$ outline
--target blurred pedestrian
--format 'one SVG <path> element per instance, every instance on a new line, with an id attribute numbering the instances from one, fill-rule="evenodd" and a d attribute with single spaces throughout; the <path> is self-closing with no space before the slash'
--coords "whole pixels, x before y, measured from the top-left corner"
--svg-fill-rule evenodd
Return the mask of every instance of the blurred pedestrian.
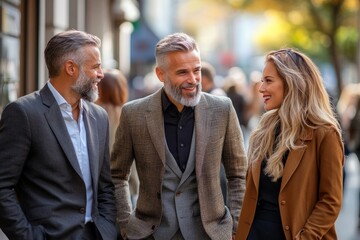
<path id="1" fill-rule="evenodd" d="M 240 240 L 267 239 L 337 239 L 335 228 L 335 222 L 341 209 L 342 197 L 342 169 L 344 158 L 344 154 L 339 123 L 335 117 L 319 71 L 313 62 L 306 55 L 291 49 L 281 49 L 267 54 L 265 67 L 263 72 L 262 83 L 259 90 L 263 97 L 266 113 L 263 114 L 258 126 L 251 135 L 248 156 L 250 165 L 248 169 L 246 191 L 242 211 L 240 217 L 236 239 Z"/>
<path id="2" fill-rule="evenodd" d="M 45 57 L 50 79 L 42 89 L 21 98 L 11 103 L 4 109 L 0 123 L 0 226 L 9 239 L 39 240 L 44 239 L 60 240 L 67 239 L 116 239 L 115 217 L 116 213 L 114 190 L 110 173 L 108 143 L 108 122 L 106 112 L 100 107 L 92 103 L 98 96 L 97 85 L 103 77 L 100 54 L 100 39 L 93 35 L 74 30 L 70 30 L 58 34 L 51 38 L 45 49 Z"/>
<path id="3" fill-rule="evenodd" d="M 124 237 L 130 239 L 213 239 L 230 240 L 236 231 L 237 221 L 240 212 L 245 184 L 246 161 L 241 130 L 233 106 L 228 98 L 210 95 L 201 91 L 201 64 L 199 48 L 193 38 L 183 33 L 175 33 L 160 40 L 156 47 L 156 74 L 165 87 L 147 97 L 124 104 L 111 158 L 118 166 L 111 171 L 116 188 L 118 214 L 117 219 Z M 135 158 L 140 182 L 140 187 L 136 210 L 132 212 L 127 194 L 127 180 L 133 160 Z M 223 162 L 227 176 L 229 207 L 225 206 L 220 185 L 220 168 Z"/>
<path id="4" fill-rule="evenodd" d="M 109 120 L 109 140 L 110 152 L 112 151 L 113 145 L 115 141 L 115 133 L 119 123 L 121 112 L 123 106 L 128 100 L 128 85 L 127 80 L 123 73 L 117 69 L 104 69 L 104 77 L 98 85 L 99 91 L 99 97 L 96 103 L 103 107 L 107 111 Z M 133 205 L 136 203 L 138 193 L 139 183 L 135 163 L 131 168 L 131 172 L 129 180 L 130 194 Z M 112 166 L 115 164 L 112 161 L 110 164 Z"/>
<path id="5" fill-rule="evenodd" d="M 226 96 L 226 95 L 225 91 L 221 88 L 217 87 L 215 83 L 216 71 L 215 69 L 210 63 L 202 61 L 201 72 L 201 78 L 202 90 L 205 92 L 215 95 L 222 96 Z"/>

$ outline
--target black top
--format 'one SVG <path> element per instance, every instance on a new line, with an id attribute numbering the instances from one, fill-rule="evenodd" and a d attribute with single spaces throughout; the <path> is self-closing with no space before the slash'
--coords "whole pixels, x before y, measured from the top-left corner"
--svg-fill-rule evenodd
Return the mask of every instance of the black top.
<path id="1" fill-rule="evenodd" d="M 278 200 L 278 196 L 279 196 L 282 178 L 279 178 L 276 182 L 272 181 L 272 177 L 265 174 L 265 170 L 266 164 L 267 159 L 264 159 L 261 164 L 261 171 L 259 185 L 259 190 L 258 201 L 255 216 L 247 240 L 261 240 L 265 239 L 270 240 L 284 240 L 286 239 L 282 225 L 279 205 Z M 282 160 L 284 165 L 284 167 L 289 153 L 287 150 L 284 155 Z M 275 131 L 276 140 L 275 141 L 276 143 L 279 135 L 280 127 L 278 126 Z"/>
<path id="2" fill-rule="evenodd" d="M 194 114 L 194 108 L 185 106 L 181 112 L 178 111 L 176 106 L 170 101 L 166 94 L 164 90 L 162 92 L 162 103 L 163 111 L 164 115 L 165 135 L 168 147 L 173 156 L 182 172 L 185 171 L 190 151 L 195 119 Z"/>

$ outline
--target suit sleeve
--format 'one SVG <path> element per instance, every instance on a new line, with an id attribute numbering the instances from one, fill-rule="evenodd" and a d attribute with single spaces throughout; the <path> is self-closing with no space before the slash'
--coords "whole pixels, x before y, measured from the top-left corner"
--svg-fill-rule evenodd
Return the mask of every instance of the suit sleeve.
<path id="1" fill-rule="evenodd" d="M 129 186 L 128 181 L 130 173 L 130 169 L 134 158 L 132 147 L 132 140 L 130 130 L 131 126 L 129 122 L 130 121 L 129 112 L 131 110 L 124 106 L 121 113 L 120 122 L 118 128 L 116 132 L 115 140 L 112 153 L 111 154 L 111 172 L 114 184 L 115 184 L 115 192 L 117 212 L 117 222 L 119 225 L 122 236 L 126 235 L 125 233 L 126 227 L 129 217 L 131 213 L 131 204 Z"/>
<path id="2" fill-rule="evenodd" d="M 247 164 L 246 155 L 244 147 L 244 142 L 242 133 L 236 113 L 234 108 L 232 104 L 229 99 L 229 119 L 226 131 L 223 154 L 223 162 L 228 182 L 228 205 L 230 209 L 233 219 L 233 232 L 235 234 L 245 192 L 246 176 Z"/>
<path id="3" fill-rule="evenodd" d="M 23 167 L 26 163 L 26 161 L 31 145 L 31 136 L 28 118 L 26 113 L 17 102 L 15 102 L 8 105 L 3 111 L 0 122 L 0 227 L 9 239 L 23 239 L 30 240 L 35 238 L 40 239 L 39 236 L 43 234 L 40 228 L 31 226 L 17 201 L 15 189 L 20 177 L 21 177 Z"/>
<path id="4" fill-rule="evenodd" d="M 111 178 L 110 169 L 110 165 L 109 160 L 110 162 L 109 151 L 109 136 L 108 138 L 109 131 L 109 127 L 107 118 L 104 118 L 103 122 L 106 122 L 106 130 L 99 134 L 103 134 L 106 133 L 106 139 L 104 148 L 104 152 L 101 170 L 99 179 L 98 192 L 98 206 L 99 214 L 107 220 L 110 224 L 104 230 L 105 233 L 108 234 L 111 232 L 116 235 L 115 228 L 114 228 L 116 220 L 116 209 L 114 193 L 114 186 Z"/>

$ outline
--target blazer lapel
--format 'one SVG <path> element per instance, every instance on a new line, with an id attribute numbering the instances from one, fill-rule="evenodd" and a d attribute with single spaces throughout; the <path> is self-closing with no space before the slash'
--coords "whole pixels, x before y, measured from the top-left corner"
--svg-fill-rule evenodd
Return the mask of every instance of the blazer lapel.
<path id="1" fill-rule="evenodd" d="M 259 185 L 261 169 L 261 161 L 257 161 L 253 163 L 251 163 L 251 168 L 252 176 L 253 176 L 252 178 L 254 182 L 255 188 L 256 186 L 256 190 L 258 193 L 259 189 Z"/>
<path id="2" fill-rule="evenodd" d="M 304 153 L 306 149 L 306 144 L 305 146 L 304 141 L 311 140 L 313 136 L 313 130 L 307 128 L 301 132 L 299 137 L 295 144 L 298 146 L 304 146 L 300 148 L 295 150 L 290 151 L 289 155 L 286 162 L 284 169 L 283 174 L 280 191 L 281 192 L 284 188 L 295 171 L 302 159 Z"/>
<path id="3" fill-rule="evenodd" d="M 211 130 L 210 121 L 212 118 L 213 113 L 212 111 L 208 111 L 208 104 L 204 96 L 205 95 L 202 95 L 199 103 L 195 108 L 195 161 L 197 172 L 200 174 L 198 171 L 201 171 L 204 160 L 206 148 L 208 142 L 210 138 L 210 132 L 214 130 L 212 128 Z"/>
<path id="4" fill-rule="evenodd" d="M 40 92 L 43 102 L 43 104 L 49 107 L 49 111 L 45 113 L 45 117 L 50 127 L 53 132 L 70 163 L 79 176 L 82 178 L 82 174 L 80 168 L 72 142 L 67 130 L 66 126 L 64 121 L 59 107 L 49 88 L 45 84 L 45 86 Z"/>
<path id="5" fill-rule="evenodd" d="M 83 118 L 86 131 L 87 145 L 91 175 L 93 180 L 93 185 L 97 187 L 97 183 L 98 179 L 97 176 L 99 176 L 98 171 L 99 173 L 99 152 L 95 146 L 99 146 L 99 142 L 96 119 L 92 116 L 88 108 L 87 102 L 83 101 L 83 105 L 84 109 L 83 114 Z"/>
<path id="6" fill-rule="evenodd" d="M 161 92 L 162 90 L 160 89 L 150 98 L 148 104 L 148 108 L 145 114 L 146 123 L 149 131 L 149 133 L 155 148 L 157 151 L 160 158 L 164 165 L 165 165 L 166 161 L 165 154 L 165 137 L 164 122 L 162 109 L 161 98 Z"/>

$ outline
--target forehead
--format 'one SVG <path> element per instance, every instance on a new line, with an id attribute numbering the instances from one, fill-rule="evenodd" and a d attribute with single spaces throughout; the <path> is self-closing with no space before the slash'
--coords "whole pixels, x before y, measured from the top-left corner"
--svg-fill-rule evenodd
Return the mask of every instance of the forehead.
<path id="1" fill-rule="evenodd" d="M 191 51 L 177 51 L 168 53 L 167 56 L 170 66 L 177 66 L 196 65 L 200 65 L 200 55 L 198 51 L 197 50 L 193 50 Z"/>
<path id="2" fill-rule="evenodd" d="M 277 71 L 276 67 L 273 61 L 267 61 L 264 68 L 263 72 L 263 76 L 279 76 L 278 72 Z"/>
<path id="3" fill-rule="evenodd" d="M 95 63 L 100 62 L 101 58 L 100 55 L 100 51 L 98 47 L 94 46 L 88 46 L 84 47 L 84 52 L 83 50 L 84 58 L 85 62 L 89 62 L 87 63 L 93 62 Z"/>

